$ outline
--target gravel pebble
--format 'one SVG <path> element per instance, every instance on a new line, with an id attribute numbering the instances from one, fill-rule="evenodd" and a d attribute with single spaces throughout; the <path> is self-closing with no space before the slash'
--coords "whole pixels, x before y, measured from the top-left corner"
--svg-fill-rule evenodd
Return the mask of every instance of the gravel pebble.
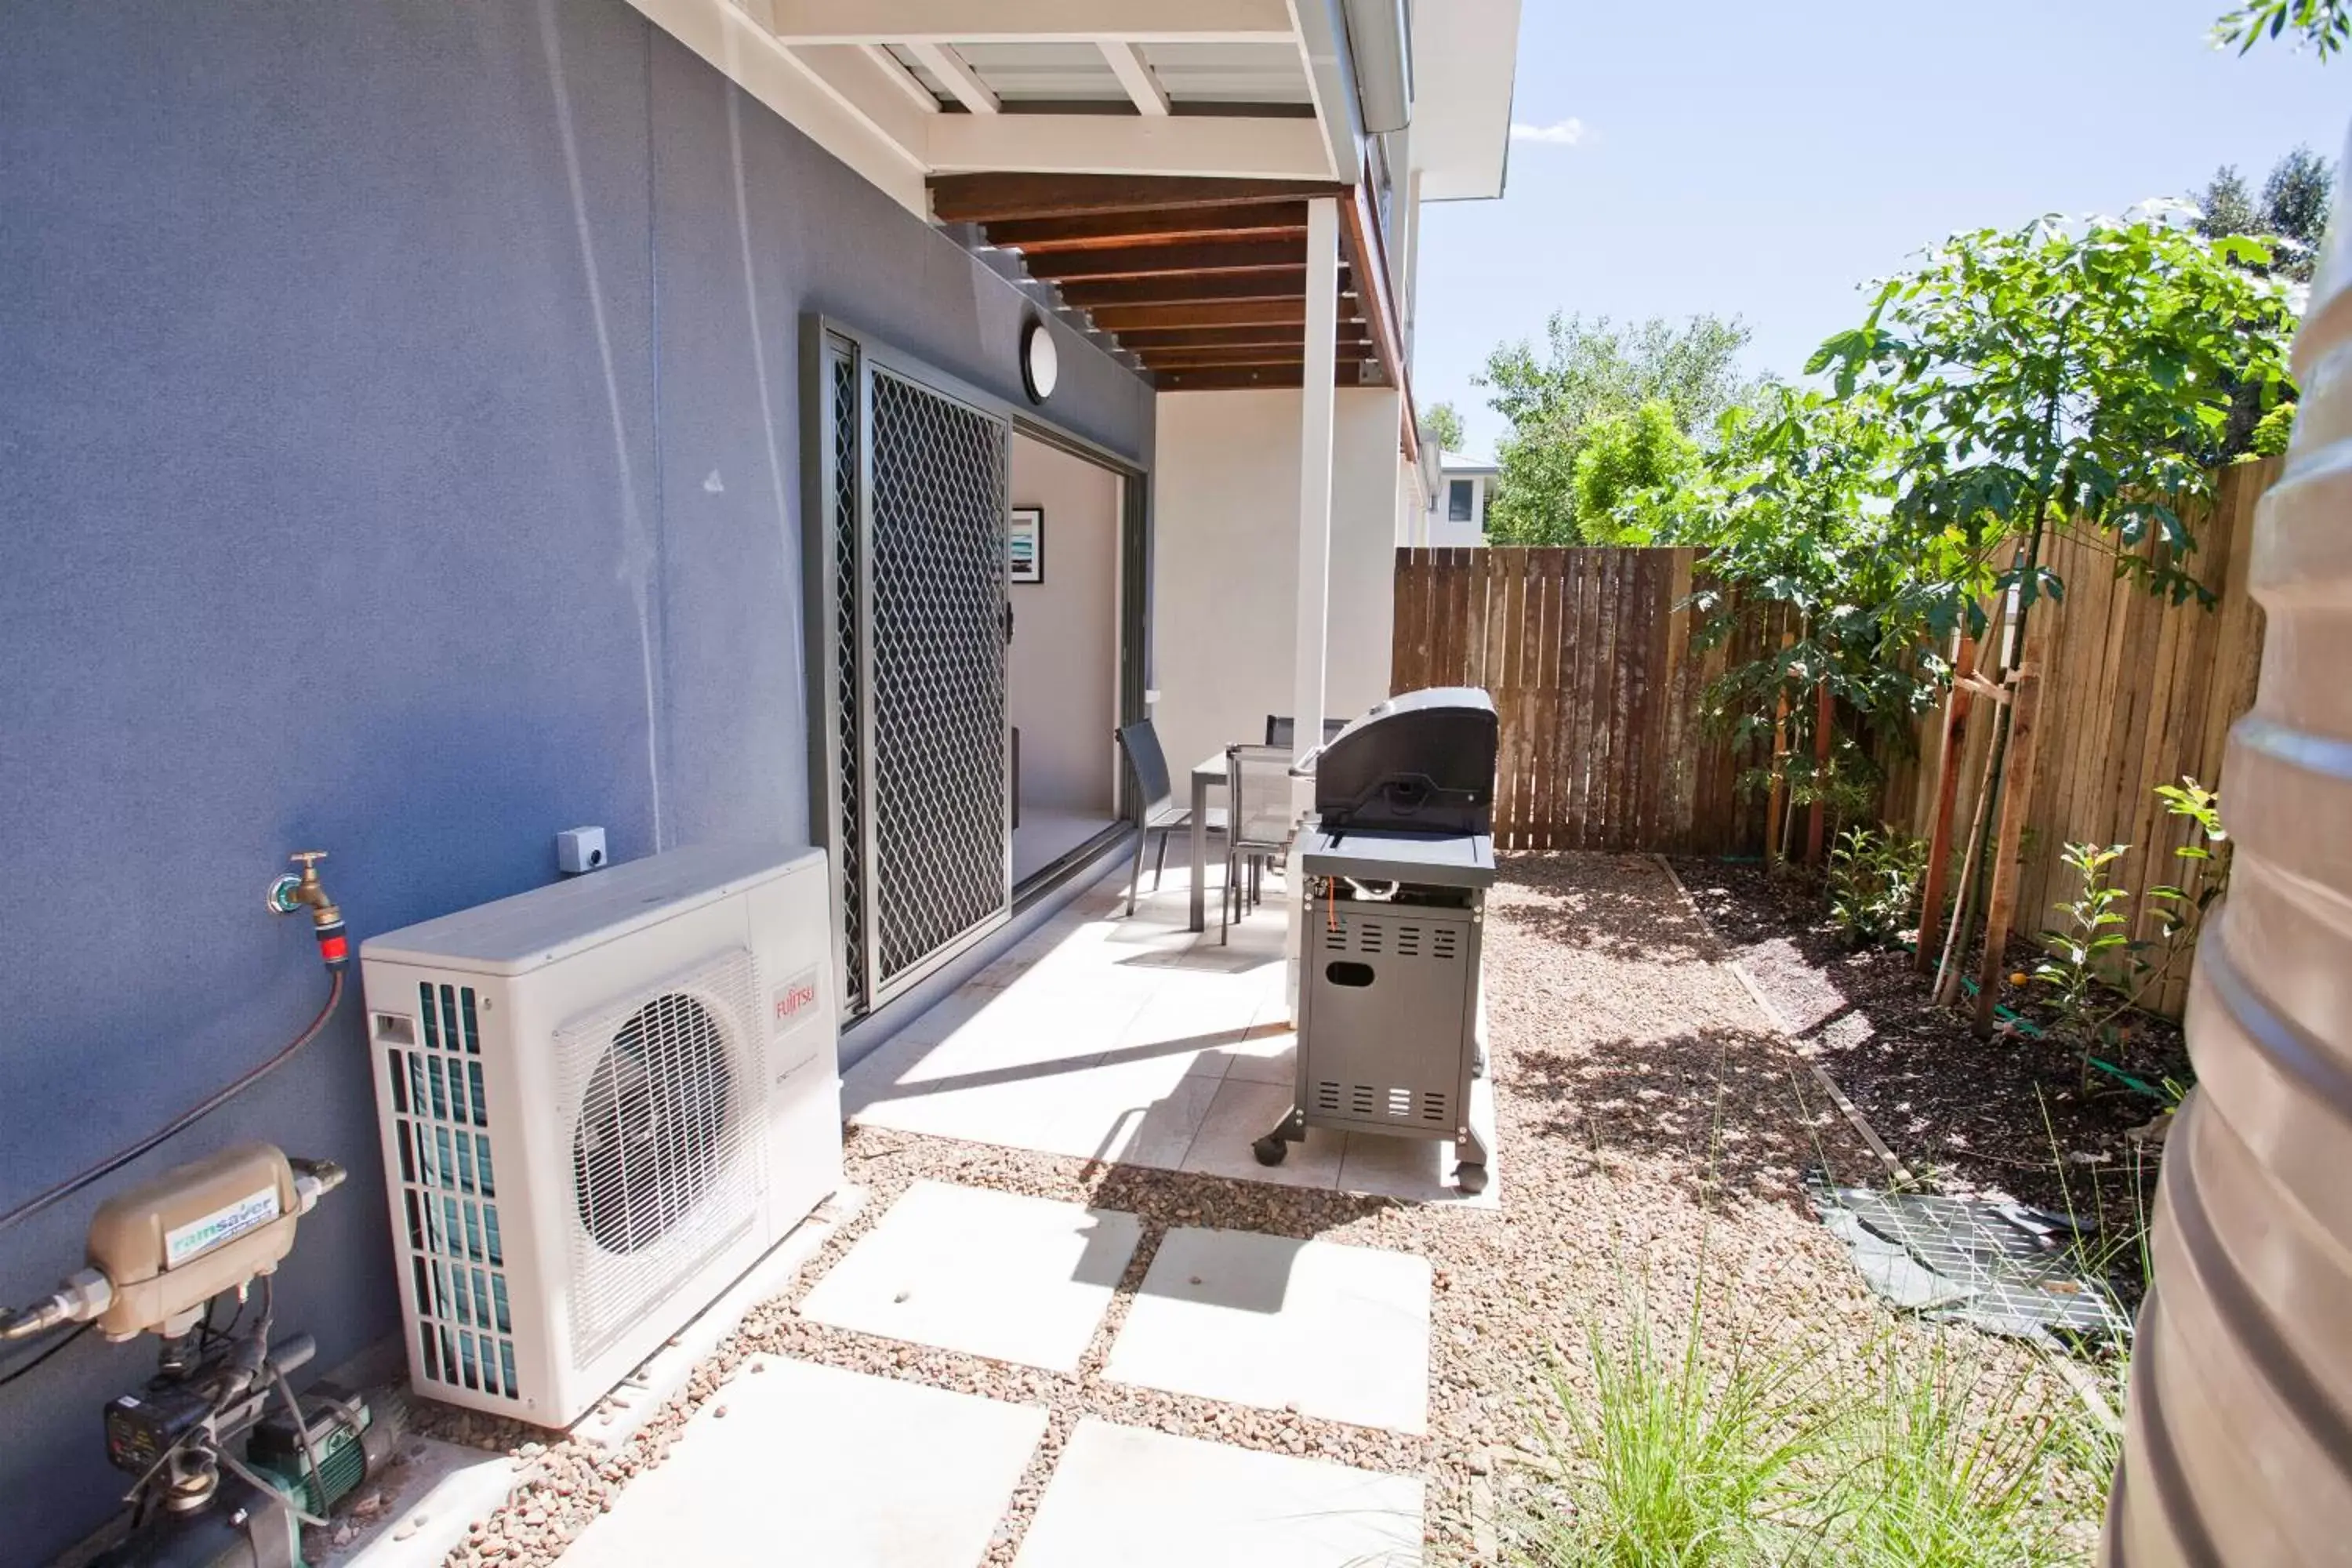
<path id="1" fill-rule="evenodd" d="M 1814 1160 L 1860 1171 L 1870 1157 L 1842 1117 L 1821 1100 L 1792 1047 L 1772 1033 L 1661 867 L 1641 857 L 1508 855 L 1488 903 L 1486 945 L 1490 1069 L 1496 1081 L 1504 1206 L 1493 1211 L 1428 1207 L 1373 1197 L 1101 1163 L 868 1128 L 852 1129 L 844 1150 L 848 1179 L 870 1190 L 865 1207 L 824 1245 L 787 1294 L 755 1308 L 688 1385 L 616 1452 L 519 1425 L 419 1403 L 418 1426 L 539 1457 L 540 1470 L 451 1562 L 550 1563 L 635 1473 L 659 1465 L 684 1425 L 746 1356 L 760 1352 L 1046 1408 L 1049 1422 L 983 1562 L 1010 1564 L 1058 1456 L 1082 1416 L 1427 1478 L 1428 1557 L 1433 1563 L 1493 1563 L 1490 1510 L 1538 1504 L 1515 1462 L 1486 1482 L 1492 1448 L 1545 1462 L 1534 1426 L 1590 1388 L 1582 1347 L 1588 1328 L 1622 1328 L 1647 1300 L 1662 1319 L 1685 1313 L 1704 1271 L 1727 1331 L 1801 1341 L 1835 1359 L 1856 1360 L 1889 1322 L 1801 1203 L 1800 1173 Z M 1417 1437 L 1108 1383 L 1102 1367 L 1162 1237 L 1175 1226 L 1204 1226 L 1393 1248 L 1429 1258 L 1433 1270 L 1430 1436 Z M 799 1315 L 800 1298 L 914 1181 L 927 1178 L 1124 1210 L 1142 1218 L 1142 1240 L 1076 1374 L 1042 1372 L 820 1326 Z"/>

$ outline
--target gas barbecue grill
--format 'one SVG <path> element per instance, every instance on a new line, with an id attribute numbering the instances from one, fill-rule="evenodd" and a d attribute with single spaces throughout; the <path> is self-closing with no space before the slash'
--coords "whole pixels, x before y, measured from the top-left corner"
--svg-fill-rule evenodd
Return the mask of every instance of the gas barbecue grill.
<path id="1" fill-rule="evenodd" d="M 1310 1125 L 1454 1142 L 1460 1190 L 1474 1194 L 1486 1187 L 1491 1132 L 1472 1121 L 1473 1082 L 1482 1072 L 1480 963 L 1484 894 L 1496 877 L 1490 835 L 1498 721 L 1486 691 L 1455 687 L 1407 693 L 1379 706 L 1301 762 L 1315 778 L 1315 813 L 1292 851 L 1303 896 L 1295 1103 L 1281 1123 L 1253 1145 L 1261 1163 L 1277 1165 Z"/>

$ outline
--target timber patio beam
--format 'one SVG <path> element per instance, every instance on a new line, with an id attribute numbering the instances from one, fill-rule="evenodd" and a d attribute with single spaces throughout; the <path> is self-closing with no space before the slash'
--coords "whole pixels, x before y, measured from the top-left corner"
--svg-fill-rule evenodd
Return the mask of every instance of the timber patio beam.
<path id="1" fill-rule="evenodd" d="M 1048 252 L 1027 257 L 1027 269 L 1033 277 L 1051 280 L 1104 279 L 1178 276 L 1205 277 L 1229 273 L 1297 268 L 1303 266 L 1302 246 L 1285 240 L 1254 240 L 1235 243 L 1159 245 Z"/>
<path id="2" fill-rule="evenodd" d="M 1342 249 L 1358 292 L 1360 310 L 1371 327 L 1379 356 L 1389 383 L 1402 391 L 1403 412 L 1399 442 L 1407 459 L 1417 460 L 1419 441 L 1416 418 L 1396 310 L 1369 185 L 1360 184 L 1338 203 Z"/>
<path id="3" fill-rule="evenodd" d="M 1303 385 L 1303 365 L 1295 363 L 1283 365 L 1216 367 L 1154 372 L 1157 389 L 1164 392 L 1251 389 L 1255 388 L 1297 388 Z M 1337 368 L 1334 386 L 1343 389 L 1362 386 L 1353 361 L 1341 360 Z"/>
<path id="4" fill-rule="evenodd" d="M 1310 197 L 1339 195 L 1343 187 L 1325 179 L 1271 179 L 999 172 L 940 175 L 929 181 L 934 218 L 940 223 L 971 222 L 985 225 L 1006 219 L 1063 218 L 1110 213 L 1163 213 L 1187 209 L 1300 203 Z"/>
<path id="5" fill-rule="evenodd" d="M 1278 44 L 1297 47 L 1299 40 L 1286 0 L 749 0 L 744 7 L 787 43 L 1169 43 Z"/>

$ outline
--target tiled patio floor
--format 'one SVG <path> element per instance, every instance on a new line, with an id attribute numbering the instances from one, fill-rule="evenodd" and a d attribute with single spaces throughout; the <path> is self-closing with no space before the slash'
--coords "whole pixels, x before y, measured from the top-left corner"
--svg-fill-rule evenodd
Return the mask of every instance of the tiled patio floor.
<path id="1" fill-rule="evenodd" d="M 1295 1037 L 1289 1028 L 1279 882 L 1269 879 L 1266 901 L 1221 943 L 1215 923 L 1199 936 L 1185 931 L 1187 873 L 1172 866 L 1159 893 L 1147 893 L 1127 917 L 1123 864 L 1006 954 L 845 1075 L 845 1113 L 856 1123 L 1088 1159 L 1429 1202 L 1492 1208 L 1500 1203 L 1506 1173 L 1494 1166 L 1485 1193 L 1465 1199 L 1452 1184 L 1452 1143 L 1314 1128 L 1277 1168 L 1258 1165 L 1250 1144 L 1279 1121 L 1291 1102 Z M 1493 1124 L 1483 1081 L 1473 1116 Z"/>
<path id="2" fill-rule="evenodd" d="M 1433 1272 L 1424 1258 L 1386 1249 L 1191 1226 L 1167 1231 L 1120 1327 L 1107 1317 L 1143 1228 L 1138 1215 L 937 1182 L 913 1184 L 803 1299 L 803 1317 L 890 1342 L 1077 1371 L 1082 1388 L 1097 1379 L 1416 1435 L 1427 1431 Z M 1009 1505 L 1050 1421 L 1044 1407 L 763 1354 L 688 1424 L 667 1461 L 629 1487 L 564 1555 L 567 1568 L 661 1563 L 737 1568 L 798 1561 L 849 1568 L 966 1568 L 1003 1535 Z M 1054 1459 L 1013 1568 L 1189 1568 L 1264 1559 L 1298 1568 L 1419 1568 L 1424 1525 L 1423 1478 L 1158 1431 L 1086 1415 Z"/>

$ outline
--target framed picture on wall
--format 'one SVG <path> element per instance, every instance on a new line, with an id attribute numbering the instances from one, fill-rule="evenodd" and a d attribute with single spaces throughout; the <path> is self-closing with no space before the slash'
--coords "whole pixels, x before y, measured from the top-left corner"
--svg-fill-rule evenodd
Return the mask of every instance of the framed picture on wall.
<path id="1" fill-rule="evenodd" d="M 1044 579 L 1043 554 L 1043 508 L 1016 507 L 1012 510 L 1008 545 L 1009 580 L 1015 584 L 1041 584 Z"/>

